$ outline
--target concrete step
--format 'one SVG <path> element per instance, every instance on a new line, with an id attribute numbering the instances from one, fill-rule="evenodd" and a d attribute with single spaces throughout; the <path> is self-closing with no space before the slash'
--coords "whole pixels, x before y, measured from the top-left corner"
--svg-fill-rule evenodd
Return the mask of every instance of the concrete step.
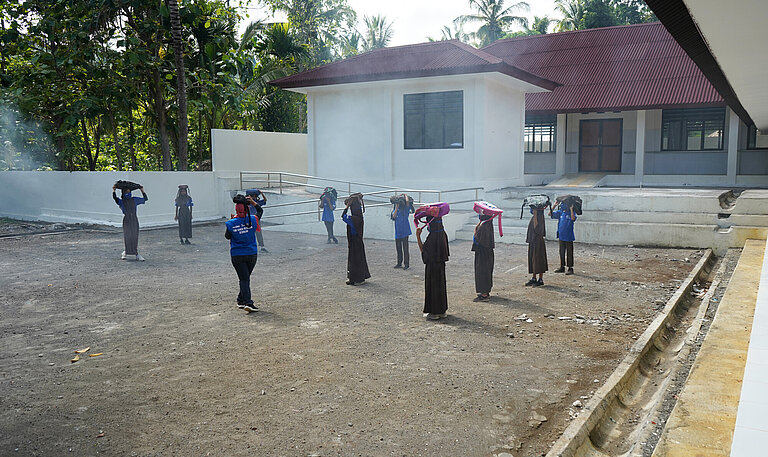
<path id="1" fill-rule="evenodd" d="M 656 212 L 709 213 L 715 214 L 724 211 L 719 199 L 727 190 L 662 189 L 638 189 L 610 188 L 583 189 L 548 187 L 531 187 L 527 188 L 508 188 L 485 193 L 487 200 L 508 211 L 519 210 L 523 200 L 527 195 L 540 194 L 549 195 L 553 201 L 557 196 L 565 194 L 575 194 L 582 198 L 584 211 L 649 211 Z"/>

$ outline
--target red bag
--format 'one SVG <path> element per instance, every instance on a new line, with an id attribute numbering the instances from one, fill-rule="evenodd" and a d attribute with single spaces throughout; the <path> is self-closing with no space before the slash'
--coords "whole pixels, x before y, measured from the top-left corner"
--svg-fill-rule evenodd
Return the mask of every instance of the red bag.
<path id="1" fill-rule="evenodd" d="M 422 220 L 429 216 L 437 218 L 441 218 L 449 213 L 450 207 L 448 203 L 442 202 L 424 205 L 416 209 L 414 216 L 414 224 L 417 228 L 422 221 Z M 423 222 L 425 226 L 428 223 Z"/>
<path id="2" fill-rule="evenodd" d="M 498 222 L 499 234 L 503 237 L 501 218 L 503 210 L 488 202 L 483 201 L 479 201 L 474 203 L 473 210 L 479 214 L 488 215 L 493 217 L 498 216 Z"/>

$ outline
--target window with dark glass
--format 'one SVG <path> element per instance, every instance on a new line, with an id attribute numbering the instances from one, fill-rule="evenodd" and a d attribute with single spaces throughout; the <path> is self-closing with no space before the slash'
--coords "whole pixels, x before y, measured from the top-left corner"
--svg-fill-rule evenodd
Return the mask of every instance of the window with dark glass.
<path id="1" fill-rule="evenodd" d="M 755 127 L 755 125 L 751 125 L 748 129 L 747 138 L 747 149 L 768 149 L 768 132 L 762 132 Z"/>
<path id="2" fill-rule="evenodd" d="M 557 120 L 556 115 L 526 115 L 525 121 L 524 138 L 524 152 L 528 153 L 539 152 L 555 152 L 556 148 L 556 132 Z"/>
<path id="3" fill-rule="evenodd" d="M 463 91 L 449 91 L 428 93 L 404 94 L 404 143 L 405 149 L 449 149 L 463 148 Z"/>
<path id="4" fill-rule="evenodd" d="M 723 150 L 723 145 L 725 118 L 725 108 L 704 108 L 702 109 L 671 109 L 662 111 L 662 138 L 661 151 L 684 151 Z"/>

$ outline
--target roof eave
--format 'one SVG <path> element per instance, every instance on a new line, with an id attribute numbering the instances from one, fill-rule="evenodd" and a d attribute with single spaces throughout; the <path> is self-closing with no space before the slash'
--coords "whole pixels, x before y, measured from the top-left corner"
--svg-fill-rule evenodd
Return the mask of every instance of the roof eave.
<path id="1" fill-rule="evenodd" d="M 317 87 L 344 84 L 370 82 L 438 76 L 446 76 L 498 72 L 551 91 L 561 85 L 553 81 L 548 80 L 505 63 L 501 62 L 481 67 L 459 67 L 446 69 L 444 68 L 414 72 L 391 72 L 366 75 L 353 75 L 330 78 L 316 78 L 309 81 L 293 81 L 290 76 L 271 81 L 269 84 L 285 89 L 296 90 L 307 89 Z"/>
<path id="2" fill-rule="evenodd" d="M 737 115 L 748 125 L 754 124 L 753 120 L 741 103 L 736 94 L 700 32 L 688 9 L 682 0 L 646 0 L 647 4 L 667 30 L 698 67 Z"/>

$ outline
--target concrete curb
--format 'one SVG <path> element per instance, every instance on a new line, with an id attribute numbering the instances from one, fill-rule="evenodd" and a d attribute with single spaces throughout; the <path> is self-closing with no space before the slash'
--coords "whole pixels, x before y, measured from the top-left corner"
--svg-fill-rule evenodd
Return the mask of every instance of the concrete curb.
<path id="1" fill-rule="evenodd" d="M 597 429 L 614 402 L 630 385 L 635 372 L 639 367 L 642 357 L 656 344 L 656 340 L 666 328 L 667 323 L 672 319 L 676 310 L 691 289 L 694 283 L 713 256 L 712 249 L 707 249 L 702 257 L 675 293 L 668 301 L 661 313 L 649 326 L 632 347 L 629 353 L 585 406 L 582 412 L 566 429 L 547 454 L 546 457 L 572 457 L 578 455 L 583 455 L 579 452 L 585 444 L 591 446 L 591 433 Z"/>

